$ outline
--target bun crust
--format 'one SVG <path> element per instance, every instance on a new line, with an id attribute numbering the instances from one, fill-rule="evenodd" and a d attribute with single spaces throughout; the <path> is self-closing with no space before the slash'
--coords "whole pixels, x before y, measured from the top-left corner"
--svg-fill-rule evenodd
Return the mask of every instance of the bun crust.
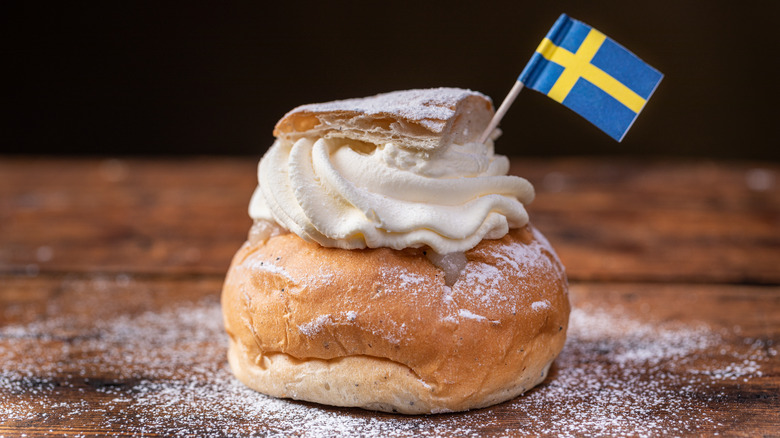
<path id="1" fill-rule="evenodd" d="M 288 113 L 275 125 L 274 136 L 294 141 L 304 136 L 346 138 L 376 144 L 393 142 L 403 147 L 422 150 L 433 150 L 451 143 L 462 144 L 475 141 L 486 128 L 494 113 L 491 99 L 480 93 L 468 90 L 449 88 L 406 90 L 380 94 L 375 96 L 299 106 Z"/>
<path id="2" fill-rule="evenodd" d="M 570 307 L 564 270 L 549 244 L 539 232 L 527 225 L 496 240 L 485 240 L 465 254 L 468 262 L 452 286 L 445 285 L 445 272 L 432 263 L 422 249 L 393 250 L 388 248 L 357 250 L 327 248 L 305 241 L 293 234 L 278 235 L 258 244 L 245 243 L 235 256 L 224 285 L 222 302 L 225 324 L 230 340 L 228 359 L 235 375 L 249 387 L 269 395 L 339 406 L 355 406 L 368 409 L 413 414 L 459 411 L 487 406 L 511 399 L 543 381 L 552 362 L 564 345 Z"/>

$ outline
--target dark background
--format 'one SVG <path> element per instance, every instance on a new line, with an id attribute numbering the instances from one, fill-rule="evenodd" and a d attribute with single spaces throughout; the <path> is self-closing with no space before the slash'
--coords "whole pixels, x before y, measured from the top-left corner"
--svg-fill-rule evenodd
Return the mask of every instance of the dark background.
<path id="1" fill-rule="evenodd" d="M 398 89 L 450 86 L 480 90 L 500 103 L 531 54 L 561 11 L 592 25 L 636 53 L 665 74 L 665 79 L 622 143 L 618 143 L 552 100 L 528 89 L 521 94 L 502 123 L 504 135 L 497 144 L 498 152 L 510 155 L 636 155 L 702 157 L 724 159 L 780 160 L 776 130 L 778 122 L 778 2 L 674 1 L 505 1 L 489 2 L 421 1 L 412 3 L 352 2 L 151 3 L 120 1 L 83 4 L 2 3 L 0 15 L 0 52 L 2 56 L 2 120 L 0 124 L 0 153 L 74 155 L 260 154 L 273 142 L 272 127 L 285 112 L 300 104 L 374 94 Z"/>

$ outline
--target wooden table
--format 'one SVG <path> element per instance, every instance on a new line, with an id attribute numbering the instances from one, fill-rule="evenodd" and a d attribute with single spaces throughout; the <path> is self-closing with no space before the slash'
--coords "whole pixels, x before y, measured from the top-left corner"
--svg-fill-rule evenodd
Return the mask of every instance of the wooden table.
<path id="1" fill-rule="evenodd" d="M 251 224 L 245 212 L 255 181 L 255 159 L 194 158 L 178 159 L 48 159 L 0 157 L 0 436 L 160 435 L 165 436 L 380 436 L 669 435 L 780 436 L 780 167 L 776 164 L 597 159 L 514 159 L 512 172 L 527 177 L 538 190 L 529 210 L 533 222 L 553 243 L 568 269 L 574 306 L 568 343 L 545 383 L 525 395 L 492 408 L 450 415 L 407 417 L 270 399 L 241 387 L 226 370 L 218 299 L 225 270 Z"/>

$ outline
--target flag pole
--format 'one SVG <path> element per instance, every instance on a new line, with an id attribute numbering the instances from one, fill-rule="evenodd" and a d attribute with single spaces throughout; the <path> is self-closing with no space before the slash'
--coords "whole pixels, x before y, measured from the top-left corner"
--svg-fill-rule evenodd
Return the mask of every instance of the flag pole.
<path id="1" fill-rule="evenodd" d="M 482 134 L 479 140 L 479 142 L 484 144 L 485 142 L 499 123 L 524 86 L 524 84 L 519 80 L 515 82 L 515 83 L 508 94 L 504 99 L 497 111 L 491 120 L 488 126 Z"/>

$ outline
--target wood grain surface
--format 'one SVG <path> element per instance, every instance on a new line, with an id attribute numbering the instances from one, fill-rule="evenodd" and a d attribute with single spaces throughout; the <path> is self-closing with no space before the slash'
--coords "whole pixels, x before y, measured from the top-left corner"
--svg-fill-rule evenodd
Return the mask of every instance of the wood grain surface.
<path id="1" fill-rule="evenodd" d="M 0 158 L 0 436 L 241 436 L 586 436 L 591 435 L 676 436 L 780 436 L 780 190 L 780 166 L 763 163 L 644 161 L 604 159 L 513 159 L 512 172 L 530 179 L 538 193 L 529 210 L 533 222 L 551 241 L 567 267 L 574 309 L 569 341 L 546 383 L 517 399 L 490 408 L 458 414 L 408 417 L 269 399 L 239 388 L 226 371 L 218 299 L 226 268 L 251 224 L 245 211 L 257 178 L 255 159 L 190 158 L 181 160 Z"/>

